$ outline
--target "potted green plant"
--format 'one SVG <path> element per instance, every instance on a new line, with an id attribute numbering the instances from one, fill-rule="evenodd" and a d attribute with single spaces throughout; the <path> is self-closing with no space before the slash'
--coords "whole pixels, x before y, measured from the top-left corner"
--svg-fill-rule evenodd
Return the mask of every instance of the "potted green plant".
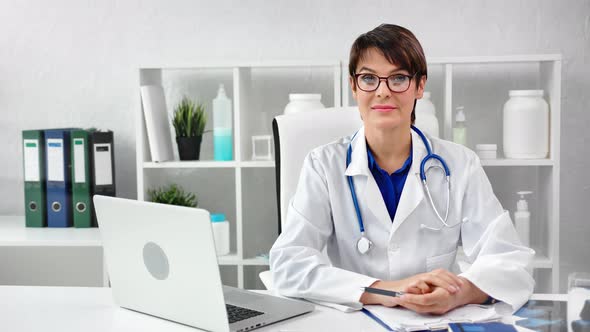
<path id="1" fill-rule="evenodd" d="M 203 104 L 194 102 L 185 96 L 175 108 L 172 121 L 175 129 L 180 160 L 199 160 L 201 142 L 207 120 Z"/>
<path id="2" fill-rule="evenodd" d="M 179 186 L 175 184 L 169 185 L 171 186 L 148 190 L 148 194 L 151 202 L 174 205 L 192 207 L 197 207 L 198 203 L 197 197 L 194 193 L 186 192 Z"/>

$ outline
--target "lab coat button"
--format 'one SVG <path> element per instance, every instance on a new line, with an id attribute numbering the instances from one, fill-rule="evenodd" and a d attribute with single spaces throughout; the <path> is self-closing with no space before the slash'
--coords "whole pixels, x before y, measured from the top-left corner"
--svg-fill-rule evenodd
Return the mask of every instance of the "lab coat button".
<path id="1" fill-rule="evenodd" d="M 395 245 L 393 245 L 389 247 L 389 251 L 392 252 L 400 251 L 399 250 L 399 246 Z"/>

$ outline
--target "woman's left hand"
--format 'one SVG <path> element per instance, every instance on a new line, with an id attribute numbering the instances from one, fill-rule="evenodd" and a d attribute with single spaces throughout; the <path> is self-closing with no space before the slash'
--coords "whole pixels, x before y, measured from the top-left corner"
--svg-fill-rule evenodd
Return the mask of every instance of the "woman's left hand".
<path id="1" fill-rule="evenodd" d="M 407 293 L 397 300 L 397 304 L 419 313 L 430 314 L 444 314 L 453 309 L 460 306 L 471 303 L 482 303 L 486 300 L 488 295 L 482 291 L 467 279 L 459 277 L 465 282 L 458 292 L 452 294 L 444 288 L 436 287 L 430 293 L 422 294 L 417 294 Z"/>

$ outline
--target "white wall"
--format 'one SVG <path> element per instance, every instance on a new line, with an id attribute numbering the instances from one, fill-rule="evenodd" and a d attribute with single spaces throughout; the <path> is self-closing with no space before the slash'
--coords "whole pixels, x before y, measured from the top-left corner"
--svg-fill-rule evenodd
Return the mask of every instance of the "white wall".
<path id="1" fill-rule="evenodd" d="M 0 214 L 23 214 L 23 195 L 20 142 L 20 131 L 24 129 L 72 126 L 109 128 L 115 131 L 117 185 L 119 196 L 135 197 L 135 132 L 133 115 L 138 103 L 137 66 L 152 63 L 213 61 L 218 60 L 347 59 L 350 45 L 356 37 L 383 22 L 400 24 L 412 30 L 422 42 L 427 56 L 498 55 L 544 53 L 563 53 L 562 118 L 561 254 L 562 286 L 571 270 L 590 271 L 587 255 L 590 251 L 590 221 L 583 208 L 590 202 L 590 160 L 585 143 L 590 141 L 590 101 L 590 1 L 533 1 L 370 1 L 272 1 L 196 1 L 192 0 L 80 1 L 67 0 L 39 1 L 1 0 L 0 5 L 0 140 L 5 157 L 0 158 Z"/>

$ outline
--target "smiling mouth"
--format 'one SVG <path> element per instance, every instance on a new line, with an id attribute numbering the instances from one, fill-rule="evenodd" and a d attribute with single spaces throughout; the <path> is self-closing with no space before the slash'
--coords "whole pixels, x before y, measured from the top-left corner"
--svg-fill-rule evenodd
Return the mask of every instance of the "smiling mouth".
<path id="1" fill-rule="evenodd" d="M 370 108 L 373 110 L 379 112 L 390 112 L 398 108 L 395 107 L 386 105 L 377 105 Z"/>

